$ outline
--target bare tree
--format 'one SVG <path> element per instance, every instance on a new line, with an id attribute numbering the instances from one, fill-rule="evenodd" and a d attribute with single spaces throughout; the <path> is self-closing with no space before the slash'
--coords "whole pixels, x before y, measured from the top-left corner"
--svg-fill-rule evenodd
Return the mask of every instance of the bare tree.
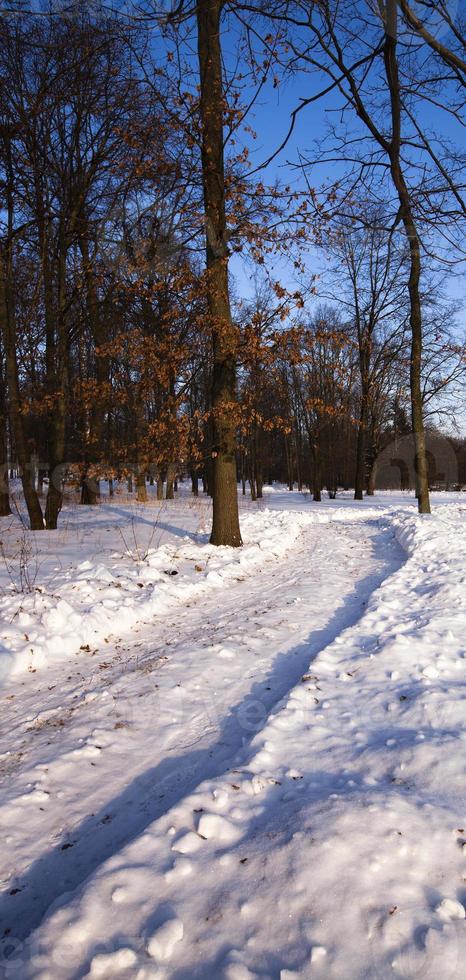
<path id="1" fill-rule="evenodd" d="M 326 75 L 329 83 L 323 91 L 302 100 L 299 110 L 329 91 L 341 93 L 343 115 L 350 113 L 353 130 L 349 132 L 343 120 L 331 134 L 332 150 L 323 152 L 321 160 L 338 156 L 353 168 L 347 182 L 347 201 L 356 185 L 373 195 L 375 177 L 378 192 L 388 176 L 397 202 L 392 223 L 403 228 L 409 252 L 408 294 L 411 337 L 410 375 L 411 409 L 419 510 L 424 513 L 430 510 L 422 405 L 422 298 L 423 232 L 428 226 L 434 236 L 441 228 L 445 236 L 451 235 L 451 212 L 446 199 L 457 202 L 458 187 L 449 180 L 445 167 L 435 150 L 435 140 L 429 138 L 420 124 L 416 109 L 421 100 L 435 102 L 434 92 L 440 81 L 422 67 L 415 48 L 404 35 L 400 38 L 399 11 L 398 0 L 375 4 L 364 3 L 355 5 L 345 0 L 326 0 L 309 8 L 299 1 L 293 4 L 276 2 L 269 15 L 288 23 L 292 70 Z M 415 76 L 415 66 L 423 73 L 421 81 Z"/>
<path id="2" fill-rule="evenodd" d="M 406 284 L 407 276 L 406 248 L 402 239 L 401 248 L 393 228 L 387 227 L 386 215 L 379 209 L 370 214 L 367 205 L 359 207 L 355 201 L 347 213 L 334 223 L 327 248 L 331 258 L 337 259 L 324 276 L 324 292 L 337 302 L 343 316 L 353 330 L 357 347 L 360 385 L 355 478 L 355 499 L 362 500 L 367 480 L 366 470 L 373 465 L 373 453 L 369 449 L 369 431 L 376 423 L 376 407 L 381 404 L 379 385 L 385 383 L 386 370 L 396 359 L 404 345 L 407 320 Z M 328 280 L 331 288 L 325 285 Z"/>

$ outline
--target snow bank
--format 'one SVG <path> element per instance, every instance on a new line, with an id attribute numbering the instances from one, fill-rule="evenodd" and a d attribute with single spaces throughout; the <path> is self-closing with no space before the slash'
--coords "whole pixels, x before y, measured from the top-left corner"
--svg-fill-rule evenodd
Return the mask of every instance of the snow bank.
<path id="1" fill-rule="evenodd" d="M 464 708 L 466 611 L 466 535 L 462 510 L 444 508 L 441 515 L 423 519 L 397 512 L 389 518 L 407 553 L 407 562 L 373 593 L 364 616 L 320 652 L 301 681 L 271 715 L 251 745 L 222 778 L 206 781 L 100 868 L 66 906 L 54 912 L 35 936 L 29 976 L 42 977 L 71 950 L 74 936 L 85 937 L 90 977 L 99 974 L 102 948 L 117 959 L 132 950 L 136 957 L 130 976 L 247 978 L 324 977 L 328 980 L 380 980 L 421 977 L 425 980 L 461 980 L 466 960 L 466 820 L 464 790 L 465 713 Z M 170 937 L 158 945 L 153 936 Z"/>
<path id="2" fill-rule="evenodd" d="M 79 548 L 65 571 L 37 581 L 31 594 L 17 592 L 10 586 L 0 598 L 0 677 L 23 670 L 36 670 L 51 660 L 83 653 L 91 655 L 102 642 L 126 635 L 137 622 L 165 614 L 177 604 L 196 600 L 211 590 L 225 588 L 230 583 L 258 573 L 266 563 L 280 559 L 291 548 L 305 526 L 312 522 L 312 515 L 301 512 L 289 513 L 265 510 L 243 516 L 241 524 L 244 545 L 241 549 L 219 548 L 193 541 L 191 536 L 184 536 L 173 542 L 149 549 L 143 558 L 137 559 L 127 553 L 116 552 L 100 561 L 80 560 Z M 45 539 L 37 535 L 39 544 Z"/>

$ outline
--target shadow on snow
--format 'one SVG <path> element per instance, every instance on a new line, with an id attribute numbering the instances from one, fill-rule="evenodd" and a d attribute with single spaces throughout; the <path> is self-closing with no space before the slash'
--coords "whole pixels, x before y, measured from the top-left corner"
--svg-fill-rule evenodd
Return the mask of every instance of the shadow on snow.
<path id="1" fill-rule="evenodd" d="M 106 803 L 99 812 L 88 816 L 53 848 L 36 860 L 21 877 L 8 883 L 8 890 L 0 896 L 0 964 L 8 958 L 10 946 L 13 958 L 18 955 L 20 945 L 24 954 L 28 939 L 41 924 L 48 913 L 69 901 L 72 893 L 109 858 L 138 837 L 155 821 L 204 781 L 223 774 L 229 767 L 246 764 L 250 744 L 256 734 L 264 725 L 269 714 L 298 682 L 317 654 L 345 629 L 354 624 L 363 612 L 366 601 L 375 589 L 403 563 L 403 555 L 391 532 L 382 528 L 373 543 L 381 563 L 379 570 L 360 581 L 354 591 L 335 612 L 325 627 L 310 634 L 307 640 L 290 650 L 278 655 L 272 668 L 262 681 L 253 685 L 245 698 L 232 707 L 221 723 L 217 741 L 182 755 L 169 755 L 159 764 L 139 775 L 117 796 Z M 323 781 L 324 794 L 332 791 Z"/>

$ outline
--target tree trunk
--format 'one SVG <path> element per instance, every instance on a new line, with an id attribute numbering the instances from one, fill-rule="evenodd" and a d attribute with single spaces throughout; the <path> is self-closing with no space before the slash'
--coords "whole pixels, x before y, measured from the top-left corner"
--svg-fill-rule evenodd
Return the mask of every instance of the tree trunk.
<path id="1" fill-rule="evenodd" d="M 321 461 L 319 447 L 313 442 L 311 442 L 313 461 L 313 500 L 316 502 L 321 502 L 322 480 Z"/>
<path id="2" fill-rule="evenodd" d="M 199 479 L 197 471 L 193 469 L 191 471 L 191 490 L 193 495 L 197 497 L 199 493 Z"/>
<path id="3" fill-rule="evenodd" d="M 57 528 L 58 518 L 62 508 L 63 500 L 63 470 L 57 463 L 50 468 L 49 475 L 49 483 L 46 501 L 45 517 L 46 529 L 53 530 Z"/>
<path id="4" fill-rule="evenodd" d="M 258 499 L 262 498 L 263 494 L 262 490 L 263 486 L 263 445 L 261 435 L 255 424 L 254 437 L 254 473 L 256 489 L 256 494 Z"/>
<path id="5" fill-rule="evenodd" d="M 17 339 L 16 316 L 13 287 L 13 257 L 12 253 L 13 233 L 13 175 L 10 138 L 5 135 L 6 175 L 7 242 L 0 250 L 0 328 L 3 336 L 6 359 L 6 379 L 8 388 L 10 421 L 20 472 L 24 496 L 28 512 L 31 530 L 43 530 L 44 524 L 41 506 L 31 478 L 28 449 L 25 435 L 21 405 L 17 356 Z"/>
<path id="6" fill-rule="evenodd" d="M 367 496 L 375 496 L 375 489 L 377 470 L 377 459 L 378 458 L 374 457 L 370 464 L 367 482 Z"/>
<path id="7" fill-rule="evenodd" d="M 86 449 L 86 459 L 96 464 L 101 463 L 102 457 L 105 414 L 104 402 L 104 392 L 108 382 L 109 370 L 109 359 L 100 352 L 107 338 L 98 299 L 97 289 L 92 261 L 89 254 L 88 226 L 86 221 L 81 229 L 79 245 L 82 257 L 84 277 L 86 286 L 86 294 L 87 316 L 96 351 L 95 360 L 95 373 L 97 385 L 97 395 L 90 413 L 89 426 L 89 431 Z M 86 471 L 83 480 L 83 491 L 81 495 L 81 504 L 97 505 L 100 498 L 100 490 L 99 481 L 95 476 L 88 480 Z M 84 480 L 86 484 L 84 491 Z"/>
<path id="8" fill-rule="evenodd" d="M 66 232 L 61 217 L 58 235 L 58 258 L 55 260 L 55 243 L 50 241 L 51 220 L 45 203 L 40 175 L 35 173 L 35 184 L 38 236 L 41 259 L 45 331 L 45 353 L 46 387 L 50 405 L 46 426 L 48 446 L 49 479 L 45 512 L 45 523 L 48 530 L 56 528 L 63 497 L 63 478 L 65 443 L 67 370 L 68 348 L 64 316 L 65 294 L 66 256 L 67 251 Z M 54 264 L 56 260 L 57 266 L 56 281 L 54 275 Z"/>
<path id="9" fill-rule="evenodd" d="M 387 0 L 384 54 L 385 70 L 391 98 L 392 130 L 392 138 L 389 148 L 390 167 L 392 179 L 397 192 L 400 206 L 399 212 L 409 244 L 410 270 L 408 285 L 410 304 L 411 347 L 410 370 L 410 384 L 412 424 L 414 443 L 414 459 L 419 513 L 430 513 L 428 478 L 428 468 L 426 452 L 421 381 L 421 365 L 423 341 L 422 332 L 422 318 L 420 288 L 421 266 L 420 242 L 415 221 L 409 191 L 401 167 L 401 106 L 397 54 L 397 0 Z"/>
<path id="10" fill-rule="evenodd" d="M 220 36 L 220 15 L 224 0 L 198 0 L 197 7 L 199 77 L 200 85 L 200 113 L 202 144 L 202 168 L 206 239 L 207 297 L 213 344 L 212 401 L 213 429 L 213 526 L 210 540 L 212 544 L 239 547 L 242 543 L 239 523 L 236 466 L 236 428 L 235 424 L 237 331 L 232 321 L 228 281 L 228 254 L 225 203 L 224 150 L 223 123 L 224 101 Z"/>
<path id="11" fill-rule="evenodd" d="M 298 490 L 300 492 L 302 492 L 303 484 L 301 472 L 300 451 L 300 441 L 295 435 L 295 447 L 296 467 L 296 471 Z"/>
<path id="12" fill-rule="evenodd" d="M 64 478 L 68 375 L 68 344 L 65 317 L 65 284 L 67 248 L 64 232 L 60 232 L 59 241 L 57 314 L 53 318 L 53 336 L 49 333 L 48 339 L 52 346 L 48 353 L 48 366 L 50 373 L 47 379 L 49 391 L 54 401 L 54 408 L 49 430 L 49 484 L 46 502 L 45 519 L 47 529 L 56 529 L 58 518 L 63 502 L 63 484 Z"/>
<path id="13" fill-rule="evenodd" d="M 166 482 L 166 490 L 165 499 L 174 499 L 174 489 L 175 471 L 175 467 L 173 463 L 169 463 L 167 467 Z"/>
<path id="14" fill-rule="evenodd" d="M 213 492 L 213 461 L 210 459 L 206 461 L 203 472 L 203 492 L 207 494 L 212 498 Z"/>
<path id="15" fill-rule="evenodd" d="M 357 437 L 356 460 L 355 487 L 354 500 L 363 500 L 363 494 L 365 482 L 366 460 L 366 438 L 368 418 L 368 406 L 366 382 L 362 379 L 361 401 Z"/>
<path id="16" fill-rule="evenodd" d="M 14 316 L 8 309 L 7 316 L 6 349 L 7 353 L 6 368 L 9 396 L 9 406 L 11 425 L 14 437 L 16 454 L 18 461 L 24 496 L 28 512 L 31 530 L 44 530 L 44 522 L 42 510 L 37 493 L 33 485 L 21 410 L 21 405 L 18 378 L 18 368 L 16 354 L 16 330 L 13 322 Z M 4 319 L 4 303 L 0 301 L 2 308 L 2 319 Z"/>
<path id="17" fill-rule="evenodd" d="M 85 465 L 81 478 L 81 490 L 80 501 L 81 505 L 89 505 L 93 506 L 98 504 L 100 497 L 100 488 L 99 481 L 94 477 L 89 475 L 89 467 Z"/>
<path id="18" fill-rule="evenodd" d="M 288 489 L 292 492 L 294 488 L 292 450 L 290 444 L 289 436 L 285 436 L 285 450 L 287 469 Z"/>
<path id="19" fill-rule="evenodd" d="M 1 375 L 0 378 L 0 516 L 8 516 L 11 512 L 9 497 L 8 466 L 7 422 L 5 392 L 5 380 L 3 366 L 3 362 L 0 362 Z"/>
<path id="20" fill-rule="evenodd" d="M 146 503 L 148 499 L 147 489 L 146 484 L 145 472 L 143 469 L 139 469 L 136 475 L 136 479 L 137 501 L 142 503 Z"/>
<path id="21" fill-rule="evenodd" d="M 0 316 L 6 354 L 6 376 L 8 388 L 10 421 L 14 438 L 16 454 L 18 461 L 24 496 L 29 518 L 31 530 L 44 530 L 44 521 L 41 506 L 32 480 L 28 449 L 25 435 L 19 387 L 17 355 L 16 321 L 11 279 L 11 260 L 7 250 L 7 254 L 1 254 L 0 287 Z"/>
<path id="22" fill-rule="evenodd" d="M 244 450 L 241 455 L 241 475 L 240 479 L 242 492 L 242 496 L 246 496 L 246 458 Z"/>

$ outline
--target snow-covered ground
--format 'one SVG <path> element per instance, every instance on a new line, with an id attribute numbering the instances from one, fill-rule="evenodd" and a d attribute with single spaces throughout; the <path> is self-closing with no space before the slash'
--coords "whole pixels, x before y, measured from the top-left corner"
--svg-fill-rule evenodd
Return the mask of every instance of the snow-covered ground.
<path id="1" fill-rule="evenodd" d="M 305 495 L 269 489 L 263 502 L 242 501 L 243 550 L 215 549 L 208 545 L 209 503 L 203 498 L 137 506 L 124 499 L 95 508 L 68 507 L 57 532 L 26 535 L 15 520 L 2 519 L 0 772 L 3 778 L 1 805 L 0 977 L 29 980 L 192 978 L 279 978 L 463 980 L 466 960 L 466 819 L 465 792 L 466 506 L 461 495 L 438 494 L 432 517 L 418 518 L 412 497 L 387 493 L 355 505 L 348 495 L 316 505 Z"/>

